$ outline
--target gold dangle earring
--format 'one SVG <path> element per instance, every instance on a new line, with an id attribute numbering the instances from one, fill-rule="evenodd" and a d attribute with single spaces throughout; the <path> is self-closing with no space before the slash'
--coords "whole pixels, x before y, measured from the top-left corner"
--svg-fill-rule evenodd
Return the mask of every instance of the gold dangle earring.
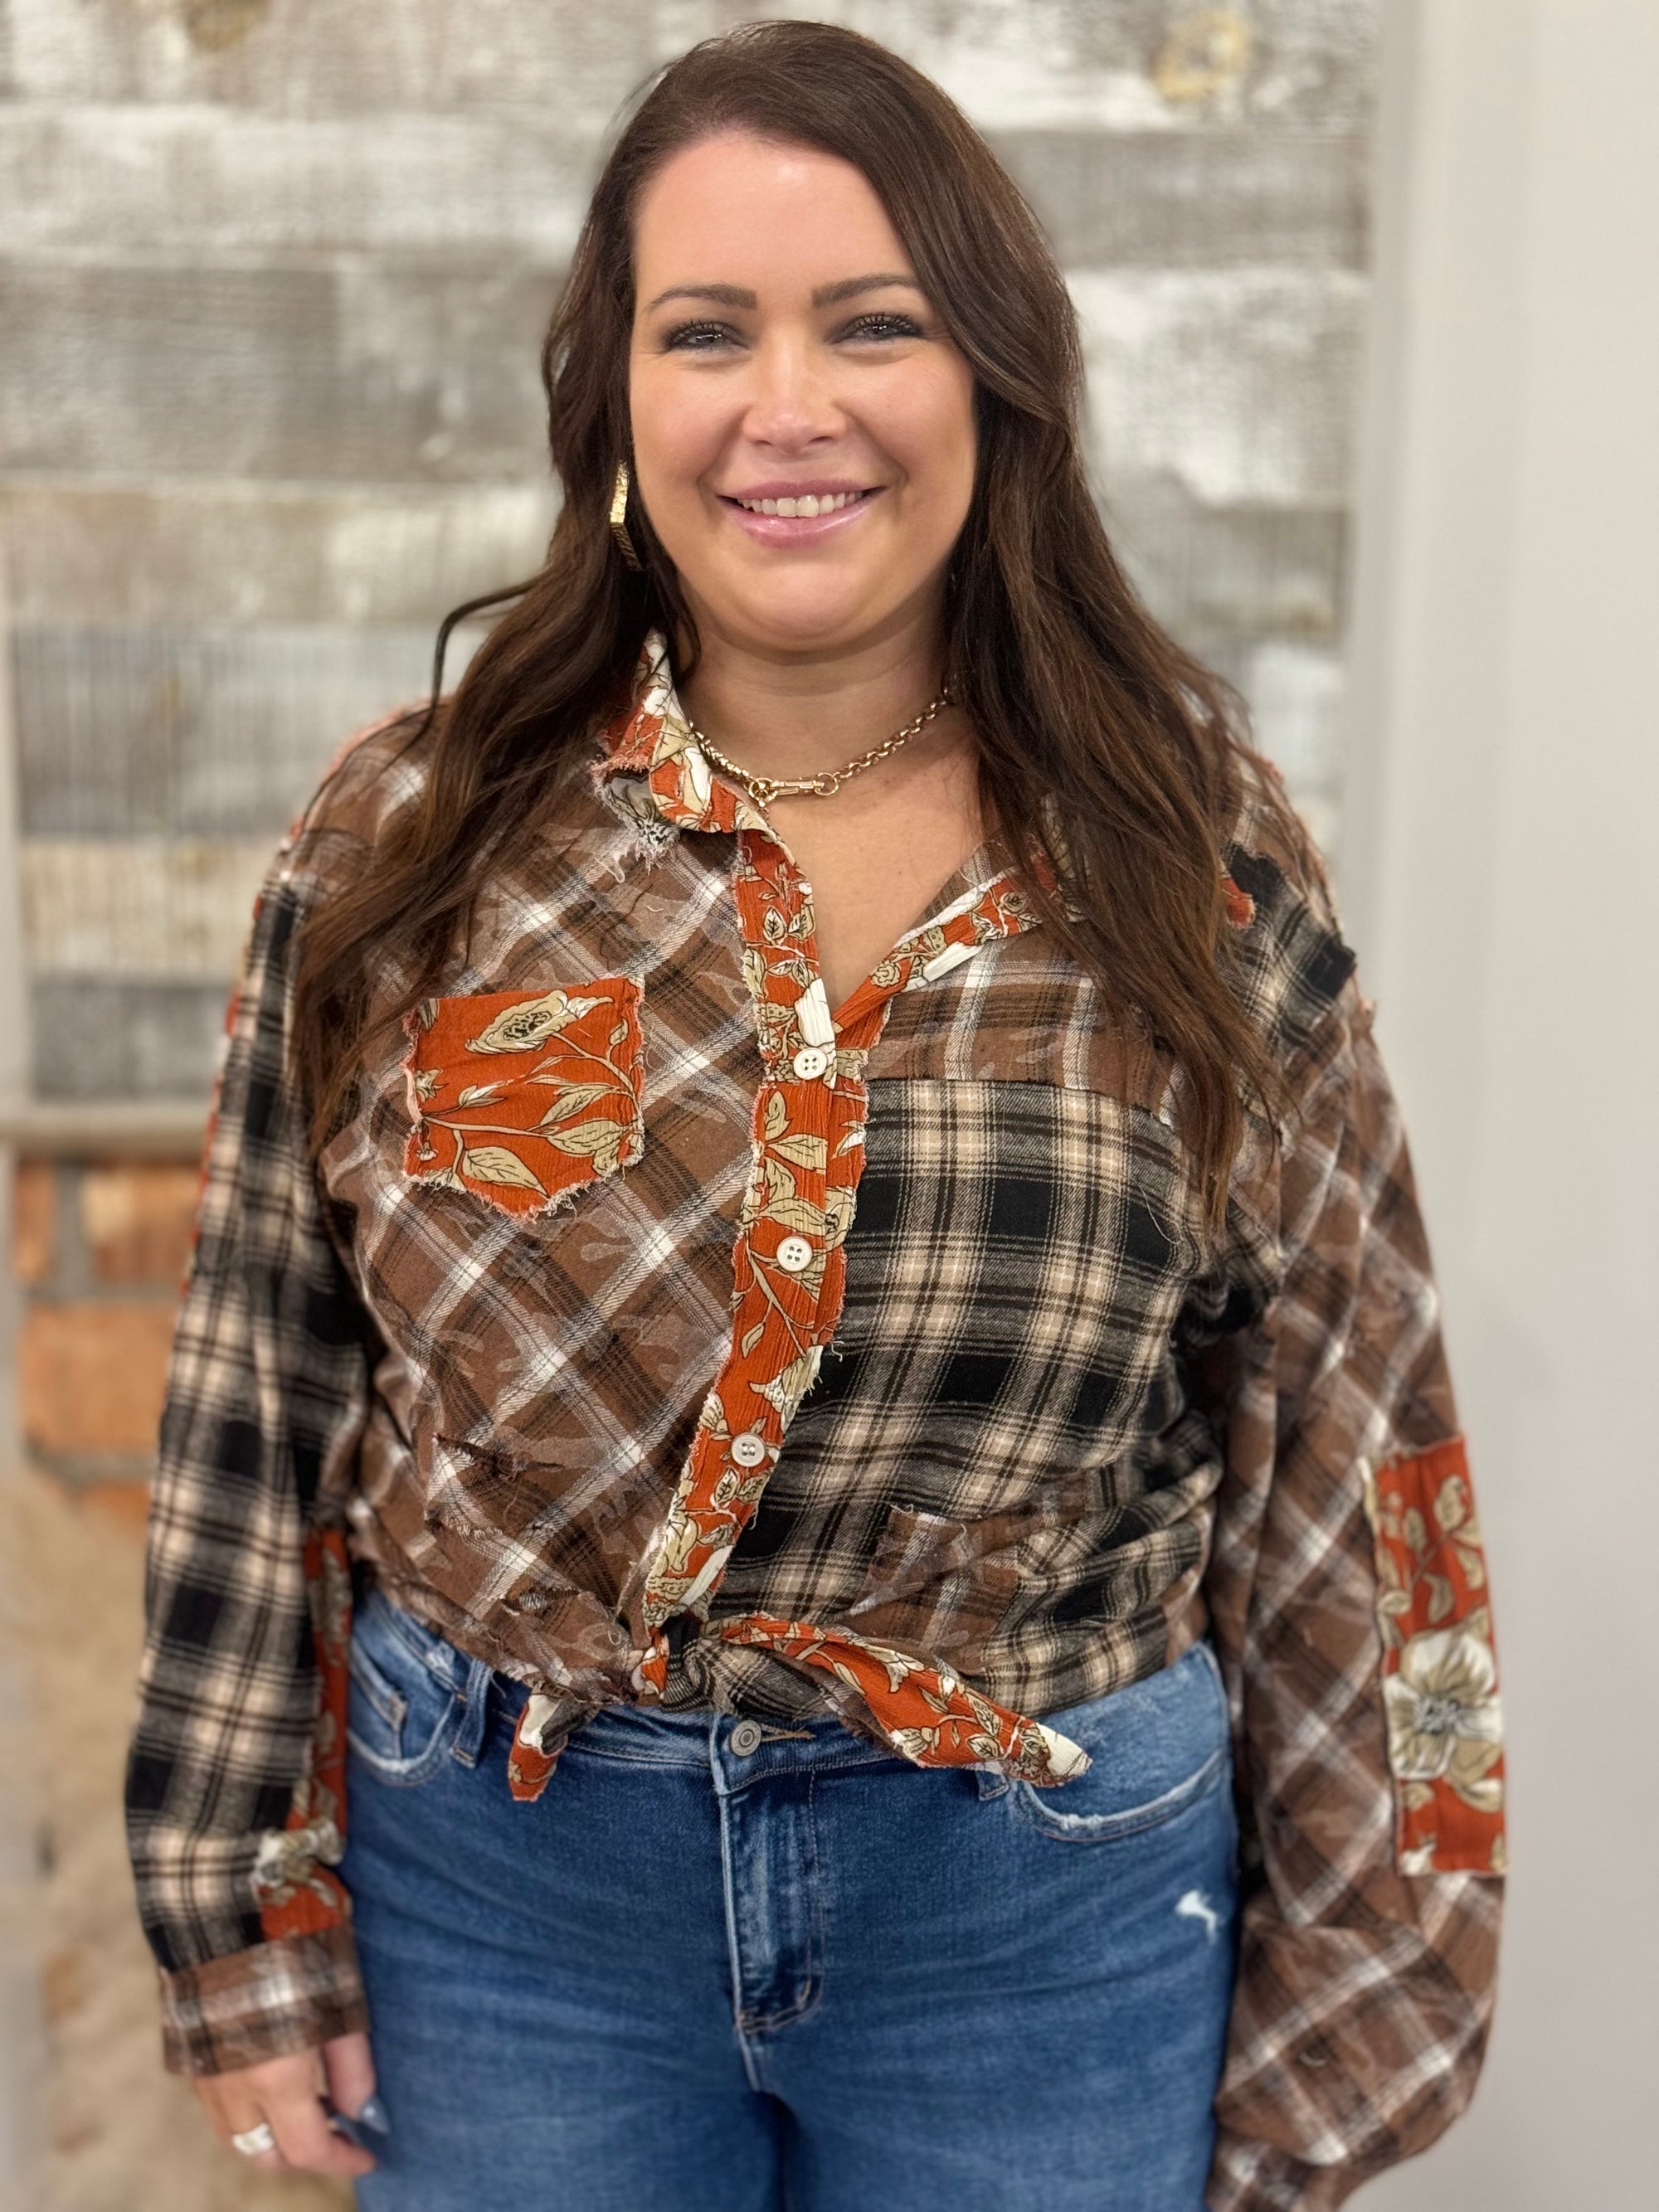
<path id="1" fill-rule="evenodd" d="M 637 572 L 642 572 L 643 566 L 635 551 L 626 526 L 626 512 L 630 487 L 630 476 L 628 464 L 624 460 L 617 465 L 609 515 L 610 527 L 627 566 Z"/>

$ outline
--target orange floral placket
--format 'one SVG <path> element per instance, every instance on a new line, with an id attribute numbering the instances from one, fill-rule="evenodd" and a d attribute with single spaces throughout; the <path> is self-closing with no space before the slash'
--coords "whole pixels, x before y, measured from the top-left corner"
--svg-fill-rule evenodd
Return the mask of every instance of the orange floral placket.
<path id="1" fill-rule="evenodd" d="M 644 767 L 662 815 L 678 826 L 736 833 L 735 896 L 763 1071 L 753 1115 L 754 1167 L 734 1243 L 733 1328 L 726 1361 L 706 1399 L 675 1498 L 648 1558 L 642 1610 L 649 1641 L 635 1669 L 642 1699 L 663 1693 L 670 1656 L 665 1623 L 678 1613 L 705 1620 L 733 1547 L 766 1487 L 792 1419 L 815 1378 L 844 1303 L 844 1240 L 853 1218 L 868 1105 L 862 1070 L 896 994 L 973 956 L 981 945 L 1025 929 L 1031 918 L 1012 879 L 1006 875 L 899 944 L 832 1018 L 818 967 L 810 886 L 750 799 L 712 774 L 659 678 L 620 736 L 612 766 Z M 1054 1730 L 982 1697 L 947 1670 L 848 1631 L 753 1613 L 719 1624 L 721 1638 L 767 1648 L 795 1666 L 830 1673 L 858 1694 L 885 1741 L 918 1765 L 988 1765 L 1042 1784 L 1060 1782 L 1089 1764 L 1082 1749 Z M 510 1771 L 515 1796 L 538 1796 L 554 1762 L 538 1745 L 549 1703 L 532 1698 L 520 1722 Z"/>
<path id="2" fill-rule="evenodd" d="M 1378 1577 L 1378 1616 L 1383 1646 L 1382 1690 L 1397 1810 L 1396 1863 L 1406 1875 L 1460 1871 L 1502 1874 L 1506 1869 L 1501 1718 L 1485 1564 L 1462 1439 L 1455 1437 L 1429 1452 L 1378 1469 L 1367 1480 L 1366 1504 L 1373 1531 Z"/>

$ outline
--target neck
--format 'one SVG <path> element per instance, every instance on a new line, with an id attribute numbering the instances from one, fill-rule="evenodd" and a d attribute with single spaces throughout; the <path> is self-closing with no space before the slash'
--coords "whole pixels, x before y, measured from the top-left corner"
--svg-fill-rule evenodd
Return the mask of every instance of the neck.
<path id="1" fill-rule="evenodd" d="M 916 622 L 851 647 L 823 653 L 775 653 L 730 636 L 699 614 L 701 657 L 680 693 L 687 714 L 719 747 L 754 773 L 788 780 L 830 769 L 882 740 L 915 716 L 936 696 L 942 685 L 943 639 L 938 621 Z"/>

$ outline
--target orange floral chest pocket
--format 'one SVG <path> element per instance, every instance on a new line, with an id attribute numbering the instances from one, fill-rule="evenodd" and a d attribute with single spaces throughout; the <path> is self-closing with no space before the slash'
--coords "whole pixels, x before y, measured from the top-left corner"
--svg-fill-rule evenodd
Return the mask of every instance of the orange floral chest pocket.
<path id="1" fill-rule="evenodd" d="M 549 1212 L 582 1188 L 636 1162 L 642 1154 L 641 988 L 628 978 L 606 976 L 562 988 L 428 1000 L 406 1018 L 410 1048 L 403 1061 L 411 1123 L 403 1164 L 410 1179 L 470 1192 L 510 1215 Z"/>

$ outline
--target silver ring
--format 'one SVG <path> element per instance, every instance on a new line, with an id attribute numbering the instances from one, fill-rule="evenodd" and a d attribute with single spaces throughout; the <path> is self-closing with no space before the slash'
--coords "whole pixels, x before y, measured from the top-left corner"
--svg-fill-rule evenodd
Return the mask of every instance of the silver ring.
<path id="1" fill-rule="evenodd" d="M 268 2123 L 262 2121 L 251 2129 L 230 2135 L 231 2146 L 241 2155 L 253 2157 L 276 2150 L 276 2145 L 274 2132 Z"/>

